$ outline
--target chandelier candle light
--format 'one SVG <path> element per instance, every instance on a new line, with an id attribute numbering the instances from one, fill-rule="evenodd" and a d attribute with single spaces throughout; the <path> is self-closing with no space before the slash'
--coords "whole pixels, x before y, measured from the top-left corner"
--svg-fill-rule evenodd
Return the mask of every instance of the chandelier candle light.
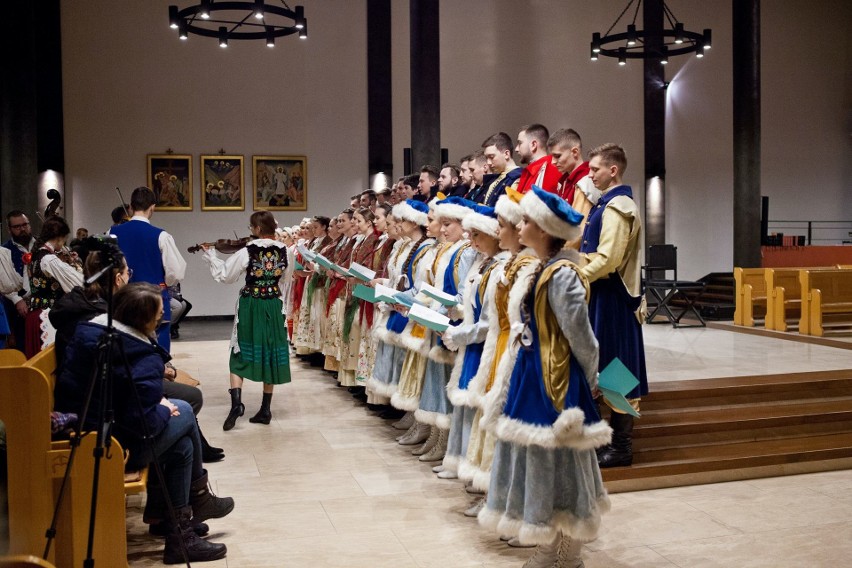
<path id="1" fill-rule="evenodd" d="M 627 59 L 655 59 L 664 65 L 668 63 L 669 56 L 693 53 L 700 58 L 704 56 L 704 52 L 711 48 L 712 33 L 710 29 L 704 29 L 702 34 L 684 29 L 684 24 L 678 21 L 669 7 L 663 1 L 662 6 L 665 17 L 665 23 L 661 30 L 644 30 L 636 28 L 636 20 L 643 0 L 630 0 L 616 20 L 603 36 L 597 32 L 593 33 L 591 45 L 591 61 L 597 61 L 599 56 L 617 58 L 620 66 L 626 65 Z M 628 24 L 626 32 L 609 34 L 635 2 L 636 6 L 632 22 Z"/>
<path id="2" fill-rule="evenodd" d="M 303 6 L 295 6 L 293 10 L 282 0 L 279 5 L 265 2 L 264 0 L 246 1 L 225 1 L 202 0 L 197 4 L 181 9 L 175 5 L 169 6 L 169 24 L 171 28 L 178 30 L 178 37 L 182 40 L 187 40 L 190 34 L 217 38 L 221 48 L 227 48 L 229 40 L 264 40 L 269 48 L 274 47 L 276 38 L 296 34 L 301 39 L 307 39 L 307 23 Z"/>

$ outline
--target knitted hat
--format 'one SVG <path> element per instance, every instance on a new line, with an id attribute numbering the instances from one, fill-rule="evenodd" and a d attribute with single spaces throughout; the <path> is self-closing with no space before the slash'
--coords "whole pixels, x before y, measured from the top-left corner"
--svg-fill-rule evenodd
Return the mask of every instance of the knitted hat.
<path id="1" fill-rule="evenodd" d="M 509 187 L 507 187 L 505 195 L 500 196 L 496 204 L 495 209 L 497 214 L 505 219 L 511 224 L 516 226 L 521 222 L 523 215 L 523 211 L 520 205 L 520 201 L 524 195 Z"/>
<path id="2" fill-rule="evenodd" d="M 495 209 L 487 206 L 476 204 L 473 212 L 467 215 L 462 221 L 462 226 L 466 231 L 475 230 L 496 238 L 499 233 L 499 226 Z"/>
<path id="3" fill-rule="evenodd" d="M 427 223 L 428 206 L 424 203 L 410 199 L 408 199 L 403 202 L 396 204 L 393 208 L 392 213 L 394 217 L 403 221 L 407 220 L 424 227 Z"/>
<path id="4" fill-rule="evenodd" d="M 436 217 L 462 220 L 474 210 L 476 203 L 456 196 L 452 196 L 437 203 L 434 207 L 434 213 Z"/>
<path id="5" fill-rule="evenodd" d="M 556 194 L 547 192 L 534 185 L 531 190 L 524 195 L 520 204 L 524 214 L 537 224 L 542 230 L 554 237 L 568 241 L 572 241 L 579 236 L 580 232 L 579 226 L 583 219 L 582 215 L 575 210 Z"/>

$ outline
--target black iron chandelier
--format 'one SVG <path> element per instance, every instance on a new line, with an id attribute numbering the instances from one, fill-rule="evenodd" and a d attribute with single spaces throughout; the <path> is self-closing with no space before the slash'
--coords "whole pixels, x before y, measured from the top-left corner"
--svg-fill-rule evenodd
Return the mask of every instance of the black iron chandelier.
<path id="1" fill-rule="evenodd" d="M 198 4 L 182 9 L 175 5 L 169 6 L 169 26 L 178 30 L 178 37 L 182 40 L 187 40 L 190 34 L 218 38 L 220 47 L 227 48 L 229 40 L 265 40 L 268 47 L 274 47 L 276 38 L 296 34 L 301 39 L 307 39 L 307 23 L 303 6 L 296 6 L 293 10 L 282 0 L 280 6 L 259 0 L 251 1 L 225 1 L 201 0 Z"/>
<path id="2" fill-rule="evenodd" d="M 593 33 L 591 45 L 591 61 L 597 61 L 600 56 L 618 58 L 618 65 L 625 66 L 628 59 L 656 59 L 663 65 L 667 64 L 670 56 L 695 53 L 698 58 L 703 57 L 705 51 L 711 48 L 712 33 L 710 29 L 704 29 L 702 33 L 686 30 L 683 23 L 679 22 L 663 0 L 662 5 L 665 20 L 661 30 L 647 30 L 637 29 L 636 20 L 643 0 L 630 0 L 616 20 L 603 36 L 599 33 Z M 626 32 L 609 34 L 635 2 L 636 6 L 632 22 L 628 24 Z"/>

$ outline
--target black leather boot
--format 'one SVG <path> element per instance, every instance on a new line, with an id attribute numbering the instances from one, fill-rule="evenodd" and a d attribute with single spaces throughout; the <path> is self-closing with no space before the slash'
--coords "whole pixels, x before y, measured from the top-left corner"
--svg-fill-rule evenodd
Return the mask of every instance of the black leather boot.
<path id="1" fill-rule="evenodd" d="M 231 396 L 231 409 L 223 425 L 223 430 L 228 431 L 234 428 L 237 418 L 243 416 L 245 408 L 241 401 L 241 388 L 230 388 L 229 392 Z"/>
<path id="2" fill-rule="evenodd" d="M 632 435 L 634 423 L 634 418 L 632 415 L 613 412 L 610 419 L 610 423 L 613 430 L 612 443 L 599 455 L 598 460 L 600 468 L 604 468 L 624 466 L 630 466 L 632 463 Z"/>
<path id="3" fill-rule="evenodd" d="M 218 497 L 210 491 L 206 469 L 203 475 L 197 479 L 192 481 L 190 488 L 189 502 L 193 513 L 193 521 L 202 522 L 208 519 L 221 518 L 229 514 L 234 509 L 234 503 L 233 498 L 228 497 L 222 498 Z"/>
<path id="4" fill-rule="evenodd" d="M 270 407 L 273 393 L 268 393 L 264 392 L 263 395 L 261 407 L 255 415 L 249 419 L 251 423 L 258 423 L 267 424 L 271 423 L 272 415 Z"/>
<path id="5" fill-rule="evenodd" d="M 182 507 L 176 511 L 178 518 L 179 525 L 176 530 L 167 536 L 163 558 L 164 564 L 184 564 L 183 547 L 186 548 L 188 562 L 204 562 L 217 560 L 226 557 L 227 547 L 223 544 L 209 542 L 199 537 L 193 529 L 192 524 L 192 507 Z"/>
<path id="6" fill-rule="evenodd" d="M 224 450 L 221 448 L 211 446 L 198 425 L 198 430 L 201 442 L 202 456 L 202 461 L 205 463 L 209 463 L 221 461 L 224 457 Z"/>

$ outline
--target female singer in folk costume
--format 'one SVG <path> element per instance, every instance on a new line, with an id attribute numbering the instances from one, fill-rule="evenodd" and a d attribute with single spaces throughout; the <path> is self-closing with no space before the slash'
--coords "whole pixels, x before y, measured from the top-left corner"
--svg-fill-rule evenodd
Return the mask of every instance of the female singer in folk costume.
<path id="1" fill-rule="evenodd" d="M 232 283 L 244 277 L 246 282 L 239 294 L 230 346 L 230 382 L 231 408 L 223 426 L 224 431 L 231 430 L 235 425 L 237 418 L 243 415 L 245 407 L 241 401 L 242 388 L 244 379 L 263 383 L 263 395 L 260 409 L 249 421 L 253 423 L 269 424 L 272 418 L 271 403 L 274 385 L 290 382 L 289 351 L 286 328 L 286 316 L 281 298 L 283 285 L 292 275 L 294 261 L 283 244 L 274 239 L 276 223 L 272 213 L 261 211 L 250 216 L 250 232 L 255 238 L 225 261 L 217 256 L 215 249 L 205 246 L 204 260 L 208 263 L 214 280 L 221 283 Z"/>
<path id="2" fill-rule="evenodd" d="M 329 332 L 329 321 L 327 308 L 329 291 L 329 278 L 324 268 L 312 261 L 311 266 L 311 276 L 306 284 L 304 301 L 311 303 L 311 316 L 315 323 L 311 326 L 313 335 L 310 341 L 310 348 L 321 353 Z M 337 218 L 330 218 L 327 230 L 329 242 L 317 252 L 328 259 L 333 260 L 335 251 L 340 248 L 343 238 Z M 334 374 L 337 370 L 337 364 L 336 359 L 325 357 L 324 362 L 324 368 Z"/>
<path id="3" fill-rule="evenodd" d="M 316 281 L 313 275 L 306 281 L 299 312 L 298 323 L 295 328 L 295 332 L 293 341 L 297 355 L 308 355 L 319 350 L 317 345 L 321 315 L 317 309 L 317 302 L 321 299 L 315 294 L 311 294 L 311 284 Z M 327 233 L 330 219 L 328 217 L 316 216 L 311 223 L 311 228 L 313 236 L 309 249 L 314 252 L 318 252 L 332 240 Z"/>
<path id="4" fill-rule="evenodd" d="M 304 270 L 294 270 L 293 282 L 291 286 L 288 323 L 288 331 L 291 343 L 295 337 L 295 330 L 298 326 L 299 316 L 302 300 L 307 279 L 311 276 L 310 271 Z M 301 245 L 307 247 L 312 243 L 313 239 L 312 233 L 310 229 L 311 218 L 304 218 L 300 223 L 295 238 L 295 242 L 296 246 Z M 296 252 L 294 258 L 301 266 L 305 267 L 306 261 L 300 253 Z"/>
<path id="5" fill-rule="evenodd" d="M 359 350 L 362 332 L 362 303 L 351 294 L 358 280 L 353 277 L 344 277 L 337 275 L 345 281 L 344 317 L 342 339 L 340 380 L 341 384 L 355 387 L 353 394 L 364 402 L 368 401 L 365 391 L 365 381 L 363 377 L 359 382 L 357 374 Z M 354 214 L 353 223 L 357 231 L 358 239 L 349 258 L 341 267 L 348 268 L 354 263 L 370 268 L 380 235 L 375 226 L 375 214 L 368 208 L 360 208 Z M 369 310 L 372 312 L 372 303 Z"/>
<path id="6" fill-rule="evenodd" d="M 378 395 L 371 390 L 368 385 L 376 359 L 377 342 L 373 336 L 372 331 L 374 326 L 383 319 L 380 311 L 375 310 L 375 305 L 360 299 L 360 315 L 361 336 L 358 351 L 356 378 L 366 389 L 368 410 L 386 410 L 389 403 L 389 397 Z M 392 207 L 386 203 L 376 207 L 374 223 L 375 229 L 379 234 L 375 249 L 369 263 L 364 265 L 379 275 L 384 274 L 395 245 L 394 224 L 391 214 Z"/>
<path id="7" fill-rule="evenodd" d="M 471 245 L 478 255 L 468 274 L 462 304 L 455 310 L 463 312 L 463 321 L 457 326 L 450 327 L 440 336 L 443 342 L 451 351 L 458 351 L 447 388 L 453 410 L 446 453 L 442 463 L 445 471 L 458 472 L 460 462 L 466 455 L 474 418 L 489 378 L 494 349 L 493 342 L 489 350 L 485 351 L 487 337 L 490 327 L 488 317 L 495 295 L 495 290 L 507 255 L 501 252 L 499 246 L 499 226 L 496 213 L 493 208 L 478 205 L 473 212 L 463 219 L 463 228 L 468 232 Z"/>
<path id="8" fill-rule="evenodd" d="M 504 263 L 493 270 L 491 278 L 495 283 L 492 300 L 485 303 L 483 309 L 489 327 L 483 351 L 483 359 L 468 399 L 477 407 L 471 428 L 467 452 L 458 467 L 458 478 L 471 483 L 472 492 L 488 492 L 495 441 L 493 434 L 486 426 L 482 417 L 489 398 L 492 394 L 499 361 L 508 348 L 517 349 L 517 345 L 509 346 L 510 324 L 508 316 L 508 299 L 509 291 L 518 275 L 524 270 L 535 270 L 528 265 L 536 262 L 535 252 L 521 244 L 519 232 L 522 216 L 520 201 L 523 195 L 508 187 L 507 194 L 498 199 L 495 209 L 499 226 L 499 247 L 512 256 Z M 475 517 L 485 504 L 485 497 L 463 513 L 470 517 Z M 487 366 L 487 375 L 480 375 L 485 370 L 482 366 Z"/>
<path id="9" fill-rule="evenodd" d="M 437 253 L 430 278 L 434 287 L 454 297 L 457 303 L 461 303 L 464 296 L 468 273 L 478 254 L 465 237 L 465 231 L 461 222 L 476 209 L 476 203 L 457 197 L 451 197 L 437 202 L 434 209 L 434 215 L 441 225 L 440 232 L 446 247 Z M 447 389 L 456 355 L 446 347 L 440 337 L 430 333 L 430 344 L 422 385 L 422 390 L 414 420 L 431 426 L 430 437 L 421 449 L 423 461 L 435 461 L 442 460 L 446 451 L 448 436 L 453 410 L 447 394 Z M 419 299 L 436 311 L 449 315 L 454 325 L 459 325 L 462 316 L 454 307 L 448 314 L 446 308 L 437 301 L 432 301 L 421 293 Z M 442 466 L 435 466 L 439 477 L 451 479 L 456 477 L 455 470 L 444 470 Z"/>
<path id="10" fill-rule="evenodd" d="M 349 382 L 344 382 L 347 378 L 344 373 L 339 372 L 342 368 L 340 364 L 344 356 L 343 328 L 344 324 L 346 301 L 346 279 L 332 271 L 326 271 L 328 291 L 326 309 L 326 334 L 322 351 L 326 359 L 325 369 L 338 371 L 338 386 L 355 387 L 354 377 L 349 377 Z M 338 230 L 343 237 L 341 242 L 328 260 L 342 267 L 348 267 L 351 260 L 351 256 L 355 246 L 359 241 L 358 229 L 355 223 L 354 210 L 349 207 L 338 216 Z"/>
<path id="11" fill-rule="evenodd" d="M 33 247 L 33 252 L 23 256 L 30 284 L 30 294 L 27 299 L 29 310 L 25 323 L 25 340 L 24 353 L 28 359 L 55 341 L 55 330 L 48 318 L 48 313 L 54 302 L 77 286 L 83 286 L 82 265 L 74 254 L 63 249 L 71 230 L 64 219 L 54 215 L 44 221 L 40 234 Z"/>
<path id="12" fill-rule="evenodd" d="M 535 187 L 520 200 L 524 213 L 521 241 L 535 250 L 540 261 L 532 273 L 516 281 L 509 295 L 512 341 L 521 343 L 515 359 L 508 350 L 499 366 L 504 371 L 511 365 L 509 380 L 501 384 L 496 400 L 501 413 L 496 422 L 496 446 L 487 503 L 479 515 L 480 523 L 502 535 L 517 536 L 522 543 L 539 545 L 525 568 L 541 568 L 555 566 L 582 567 L 581 544 L 596 537 L 601 515 L 609 509 L 609 500 L 602 481 L 594 449 L 608 443 L 613 432 L 600 418 L 592 394 L 597 390 L 598 346 L 588 319 L 588 285 L 578 272 L 576 252 L 562 250 L 564 243 L 576 238 L 582 217 L 557 196 Z"/>
<path id="13" fill-rule="evenodd" d="M 413 418 L 418 408 L 432 335 L 431 330 L 406 318 L 406 326 L 396 339 L 397 345 L 404 353 L 403 362 L 397 387 L 391 399 L 391 404 L 400 411 L 411 413 L 412 417 L 408 431 L 396 440 L 402 445 L 424 444 L 431 436 L 431 426 Z M 436 259 L 447 246 L 441 242 L 442 238 L 440 232 L 441 224 L 434 209 L 440 198 L 435 198 L 426 206 L 427 212 L 425 231 L 427 239 L 412 260 L 410 274 L 406 277 L 411 281 L 405 295 L 416 300 L 417 290 L 425 283 L 433 284 L 432 273 Z M 423 456 L 429 450 L 424 450 L 425 444 L 413 451 L 413 455 Z M 404 309 L 397 307 L 399 314 L 407 314 Z M 421 303 L 429 303 L 421 299 Z"/>
<path id="14" fill-rule="evenodd" d="M 372 334 L 377 343 L 375 360 L 370 378 L 367 383 L 368 389 L 377 395 L 390 399 L 397 390 L 405 357 L 406 350 L 398 346 L 392 337 L 398 334 L 404 327 L 405 318 L 385 303 L 377 303 L 377 309 L 380 315 L 374 326 Z M 396 239 L 384 272 L 373 281 L 372 285 L 380 284 L 396 290 L 407 287 L 405 283 L 406 262 L 413 247 L 423 235 L 423 228 L 427 222 L 427 206 L 419 202 L 403 202 L 394 206 L 392 211 L 393 225 L 393 233 Z M 395 428 L 406 430 L 413 424 L 413 412 L 394 424 Z M 411 234 L 415 234 L 415 241 L 411 240 Z"/>

